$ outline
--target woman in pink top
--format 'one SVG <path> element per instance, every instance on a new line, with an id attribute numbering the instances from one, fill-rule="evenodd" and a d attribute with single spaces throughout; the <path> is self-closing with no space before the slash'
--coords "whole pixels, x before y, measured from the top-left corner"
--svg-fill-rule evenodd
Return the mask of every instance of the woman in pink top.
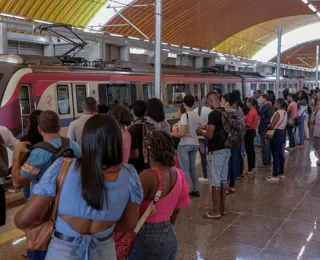
<path id="1" fill-rule="evenodd" d="M 162 193 L 160 199 L 155 207 L 156 211 L 149 216 L 142 228 L 136 237 L 130 254 L 128 260 L 135 260 L 153 259 L 166 260 L 175 260 L 178 248 L 178 243 L 175 232 L 173 227 L 176 222 L 179 213 L 179 209 L 188 206 L 190 202 L 188 185 L 185 178 L 185 174 L 180 170 L 174 167 L 174 158 L 175 152 L 171 137 L 163 131 L 158 130 L 150 133 L 146 136 L 144 143 L 144 156 L 147 160 L 151 168 L 141 172 L 139 176 L 144 190 L 144 200 L 140 207 L 140 217 L 154 198 L 159 186 L 159 182 L 157 172 L 162 180 Z"/>
<path id="2" fill-rule="evenodd" d="M 131 142 L 131 137 L 130 133 L 127 128 L 131 123 L 132 119 L 132 116 L 129 109 L 126 107 L 122 105 L 115 105 L 117 106 L 113 106 L 109 112 L 109 114 L 115 118 L 118 122 L 120 126 L 122 132 L 122 136 L 123 156 L 123 163 L 128 163 L 129 158 L 130 154 Z"/>
<path id="3" fill-rule="evenodd" d="M 288 116 L 293 119 L 296 119 L 297 115 L 298 109 L 297 103 L 294 101 L 294 97 L 292 93 L 288 94 L 287 100 L 289 103 L 289 105 L 287 109 Z M 295 139 L 293 131 L 294 127 L 292 127 L 288 126 L 287 128 L 289 140 L 289 146 L 287 149 L 288 151 L 292 151 L 295 147 L 296 146 L 295 141 Z"/>
<path id="4" fill-rule="evenodd" d="M 254 139 L 256 136 L 256 131 L 258 124 L 259 120 L 258 107 L 258 103 L 256 99 L 254 98 L 249 98 L 247 102 L 247 107 L 250 109 L 248 113 L 245 118 L 246 131 L 245 138 L 245 145 L 247 157 L 248 165 L 248 169 L 247 174 L 249 177 L 253 177 L 254 175 L 253 169 L 255 168 L 255 158 Z"/>

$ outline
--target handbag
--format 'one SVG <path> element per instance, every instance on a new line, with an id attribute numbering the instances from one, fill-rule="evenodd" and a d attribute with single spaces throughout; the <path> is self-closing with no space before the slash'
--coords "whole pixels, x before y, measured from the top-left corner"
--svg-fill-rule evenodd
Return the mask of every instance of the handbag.
<path id="1" fill-rule="evenodd" d="M 63 183 L 65 178 L 67 174 L 68 169 L 73 159 L 68 158 L 64 158 L 64 161 L 60 170 L 59 174 L 57 178 L 57 192 L 54 200 L 52 204 L 46 209 L 45 214 L 41 217 L 42 223 L 32 228 L 28 228 L 24 230 L 26 237 L 28 249 L 32 251 L 40 250 L 42 251 L 47 250 L 49 244 L 53 233 L 55 228 L 55 222 L 57 215 L 57 209 L 62 188 Z"/>
<path id="2" fill-rule="evenodd" d="M 113 239 L 114 239 L 117 258 L 118 260 L 123 259 L 130 253 L 136 234 L 139 232 L 149 216 L 152 212 L 156 212 L 155 206 L 159 200 L 161 196 L 162 192 L 163 182 L 162 172 L 157 168 L 151 168 L 150 170 L 154 171 L 157 175 L 159 183 L 158 188 L 158 189 L 153 200 L 148 207 L 139 220 L 136 227 L 133 232 L 114 232 L 113 235 Z"/>
<path id="3" fill-rule="evenodd" d="M 276 131 L 276 129 L 271 129 L 267 131 L 265 135 L 265 138 L 270 140 L 274 138 L 273 137 Z M 282 119 L 281 123 L 277 124 L 276 128 L 277 127 L 280 126 L 283 122 L 285 120 L 286 116 L 284 116 L 283 121 Z"/>

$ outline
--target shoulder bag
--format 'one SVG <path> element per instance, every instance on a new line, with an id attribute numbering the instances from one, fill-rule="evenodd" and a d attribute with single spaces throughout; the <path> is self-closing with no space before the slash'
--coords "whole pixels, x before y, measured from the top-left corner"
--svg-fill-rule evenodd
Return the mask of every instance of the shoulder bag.
<path id="1" fill-rule="evenodd" d="M 156 212 L 155 206 L 159 200 L 161 196 L 163 187 L 163 173 L 157 168 L 153 168 L 149 170 L 154 171 L 157 175 L 159 183 L 158 187 L 158 191 L 157 191 L 153 200 L 148 207 L 139 220 L 136 227 L 133 232 L 114 232 L 113 235 L 113 239 L 114 239 L 117 258 L 119 260 L 125 259 L 128 254 L 130 253 L 136 234 L 139 232 L 149 216 L 152 212 Z"/>
<path id="2" fill-rule="evenodd" d="M 57 215 L 57 210 L 60 196 L 63 184 L 68 171 L 68 169 L 73 159 L 68 158 L 64 158 L 64 161 L 60 170 L 57 180 L 57 192 L 54 201 L 48 209 L 46 214 L 44 214 L 44 218 L 42 224 L 35 227 L 25 229 L 24 231 L 26 235 L 28 249 L 32 251 L 41 250 L 47 250 L 49 244 L 53 233 L 55 228 L 55 222 Z"/>
<path id="3" fill-rule="evenodd" d="M 271 140 L 273 137 L 275 133 L 276 129 L 270 129 L 272 130 L 268 130 L 266 133 L 265 138 Z M 280 124 L 277 124 L 277 127 L 282 124 L 285 119 L 285 114 L 284 117 Z"/>

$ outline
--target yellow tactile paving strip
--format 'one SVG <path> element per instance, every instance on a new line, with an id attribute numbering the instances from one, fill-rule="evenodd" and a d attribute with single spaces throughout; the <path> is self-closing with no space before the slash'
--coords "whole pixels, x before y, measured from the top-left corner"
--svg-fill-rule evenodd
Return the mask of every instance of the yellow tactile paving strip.
<path id="1" fill-rule="evenodd" d="M 25 234 L 24 233 L 23 231 L 18 229 L 14 229 L 14 230 L 0 234 L 0 244 L 2 244 L 14 239 Z"/>

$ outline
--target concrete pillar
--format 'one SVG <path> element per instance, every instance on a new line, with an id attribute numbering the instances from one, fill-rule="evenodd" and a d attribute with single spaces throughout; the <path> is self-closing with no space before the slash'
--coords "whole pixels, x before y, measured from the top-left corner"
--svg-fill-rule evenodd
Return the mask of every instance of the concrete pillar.
<path id="1" fill-rule="evenodd" d="M 204 57 L 199 57 L 197 56 L 195 61 L 196 65 L 196 69 L 199 69 L 204 67 Z"/>
<path id="2" fill-rule="evenodd" d="M 94 61 L 100 59 L 101 59 L 103 60 L 104 56 L 103 58 L 104 53 L 103 52 L 103 48 L 105 44 L 106 43 L 98 42 L 89 41 L 89 43 L 87 47 L 85 47 L 89 49 L 89 61 Z"/>
<path id="3" fill-rule="evenodd" d="M 215 58 L 207 58 L 209 59 L 205 59 L 205 67 L 209 68 L 215 66 L 216 65 L 215 60 Z"/>
<path id="4" fill-rule="evenodd" d="M 126 46 L 121 46 L 120 49 L 120 60 L 123 61 L 130 61 L 130 47 Z"/>
<path id="5" fill-rule="evenodd" d="M 239 71 L 239 66 L 240 62 L 238 60 L 235 64 L 235 71 Z"/>
<path id="6" fill-rule="evenodd" d="M 147 52 L 148 56 L 148 63 L 154 63 L 155 61 L 155 51 L 149 51 Z M 163 64 L 167 58 L 169 53 L 164 51 L 161 51 L 161 64 Z"/>
<path id="7" fill-rule="evenodd" d="M 49 45 L 44 45 L 44 56 L 50 57 L 54 57 L 54 45 L 52 44 L 47 44 Z"/>
<path id="8" fill-rule="evenodd" d="M 0 54 L 7 54 L 8 52 L 8 46 L 7 29 L 7 24 L 3 23 L 0 23 Z"/>

